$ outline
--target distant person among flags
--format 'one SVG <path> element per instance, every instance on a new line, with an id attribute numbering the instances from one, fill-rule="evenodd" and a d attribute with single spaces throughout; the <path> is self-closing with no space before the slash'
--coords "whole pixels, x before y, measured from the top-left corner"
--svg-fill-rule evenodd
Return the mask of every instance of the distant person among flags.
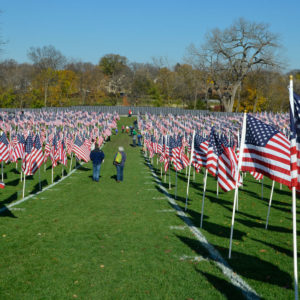
<path id="1" fill-rule="evenodd" d="M 97 181 L 99 181 L 101 166 L 102 162 L 104 162 L 104 156 L 105 158 L 104 152 L 100 149 L 98 144 L 96 142 L 95 147 L 95 148 L 90 154 L 90 159 L 92 160 L 93 164 L 93 181 L 99 182 Z"/>
<path id="2" fill-rule="evenodd" d="M 121 145 L 118 149 L 118 152 L 115 154 L 113 163 L 116 167 L 117 173 L 117 181 L 118 183 L 123 181 L 123 172 L 126 159 L 126 152 L 125 154 L 124 149 Z"/>

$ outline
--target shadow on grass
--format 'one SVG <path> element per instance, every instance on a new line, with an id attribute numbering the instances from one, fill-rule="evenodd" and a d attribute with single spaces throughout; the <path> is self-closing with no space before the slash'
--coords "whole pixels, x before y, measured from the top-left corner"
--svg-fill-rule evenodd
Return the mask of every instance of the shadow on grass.
<path id="1" fill-rule="evenodd" d="M 5 205 L 10 203 L 18 199 L 18 193 L 16 192 L 14 193 L 10 196 L 2 201 L 0 201 L 0 208 L 4 207 Z"/>
<path id="2" fill-rule="evenodd" d="M 81 171 L 90 171 L 91 169 L 92 168 L 88 168 L 81 165 L 78 165 L 76 168 Z"/>
<path id="3" fill-rule="evenodd" d="M 2 208 L 1 206 L 0 217 L 4 217 L 17 218 L 6 206 L 3 206 Z"/>
<path id="4" fill-rule="evenodd" d="M 253 238 L 251 238 L 251 240 L 261 243 L 271 248 L 288 256 L 293 257 L 293 251 L 284 248 L 267 242 L 263 241 Z"/>
<path id="5" fill-rule="evenodd" d="M 20 176 L 20 171 L 14 168 L 9 171 L 10 172 L 15 174 L 19 174 Z"/>
<path id="6" fill-rule="evenodd" d="M 54 182 L 56 182 L 62 179 L 62 176 L 60 175 L 56 175 L 54 178 Z"/>
<path id="7" fill-rule="evenodd" d="M 228 226 L 224 226 L 216 223 L 210 222 L 208 221 L 209 217 L 204 214 L 203 216 L 203 220 L 202 229 L 208 232 L 213 235 L 220 237 L 228 238 L 230 235 L 231 228 Z M 200 226 L 201 213 L 191 210 L 189 210 L 189 213 L 190 217 L 189 217 L 196 226 L 196 227 Z M 234 238 L 237 240 L 242 240 L 245 235 L 246 237 L 246 233 L 242 231 L 235 229 L 234 232 Z"/>
<path id="8" fill-rule="evenodd" d="M 232 258 L 228 262 L 232 267 L 237 274 L 244 276 L 244 277 L 274 285 L 289 289 L 292 289 L 293 285 L 293 279 L 288 273 L 281 270 L 278 267 L 271 263 L 263 260 L 258 257 L 251 255 L 235 251 L 232 251 Z M 180 240 L 182 242 L 188 246 L 199 255 L 203 255 L 203 248 L 199 242 L 193 239 L 181 236 L 177 236 Z M 220 253 L 223 257 L 227 257 L 228 253 L 228 248 L 220 247 L 213 245 Z M 206 251 L 206 256 L 208 254 Z"/>
<path id="9" fill-rule="evenodd" d="M 262 223 L 252 221 L 250 220 L 245 220 L 238 218 L 236 218 L 235 221 L 240 223 L 248 227 L 253 228 L 260 228 L 265 230 L 265 222 L 260 222 Z M 278 226 L 268 225 L 268 229 L 269 231 L 273 231 L 285 233 L 290 233 L 293 231 L 286 228 L 280 227 Z"/>
<path id="10" fill-rule="evenodd" d="M 31 194 L 35 194 L 40 191 L 40 187 L 39 183 L 36 183 L 33 188 L 33 190 L 29 193 Z M 48 185 L 48 181 L 45 179 L 41 181 L 41 190 Z"/>
<path id="11" fill-rule="evenodd" d="M 6 183 L 6 186 L 17 186 L 19 184 L 20 180 L 20 178 L 17 178 L 13 180 Z"/>
<path id="12" fill-rule="evenodd" d="M 194 270 L 204 276 L 211 285 L 228 299 L 241 299 L 245 298 L 241 291 L 237 289 L 234 285 L 224 279 L 218 277 L 208 273 L 202 271 L 196 268 Z"/>

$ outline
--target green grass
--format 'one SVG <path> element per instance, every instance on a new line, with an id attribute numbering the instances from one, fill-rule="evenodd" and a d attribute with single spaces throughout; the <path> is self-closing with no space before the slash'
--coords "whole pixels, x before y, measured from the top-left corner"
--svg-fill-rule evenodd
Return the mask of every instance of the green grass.
<path id="1" fill-rule="evenodd" d="M 100 183 L 92 182 L 92 163 L 86 164 L 56 186 L 15 207 L 0 214 L 0 237 L 1 241 L 0 262 L 0 299 L 205 299 L 239 299 L 243 296 L 222 273 L 215 263 L 188 229 L 172 229 L 171 226 L 181 226 L 185 225 L 175 212 L 167 211 L 172 208 L 165 199 L 152 199 L 164 197 L 152 176 L 140 148 L 132 148 L 130 136 L 120 133 L 106 143 L 103 149 L 106 157 L 101 169 Z M 293 299 L 292 217 L 290 192 L 284 187 L 281 191 L 276 183 L 268 231 L 264 228 L 271 182 L 265 179 L 264 200 L 260 199 L 261 186 L 247 174 L 244 189 L 240 192 L 239 211 L 236 216 L 232 257 L 228 264 L 264 299 Z M 227 259 L 228 254 L 233 192 L 219 194 L 219 200 L 215 197 L 216 183 L 214 178 L 209 176 L 202 231 L 211 244 Z M 20 175 L 14 171 L 15 165 L 6 165 L 5 169 L 6 187 L 1 193 L 0 205 L 4 206 L 21 198 L 22 185 L 19 181 Z M 203 174 L 196 174 L 195 181 L 191 180 L 190 199 L 187 214 L 199 228 L 202 194 Z M 124 146 L 127 156 L 123 183 L 115 183 L 116 170 L 112 163 L 114 155 L 120 145 Z M 177 203 L 184 209 L 186 187 L 186 175 L 178 172 Z M 26 194 L 37 190 L 38 174 L 31 179 L 27 179 Z M 51 170 L 42 170 L 41 177 L 45 185 L 51 181 Z M 121 118 L 118 126 L 132 124 L 134 118 Z M 174 196 L 175 172 L 171 172 L 172 189 L 168 192 Z M 62 176 L 59 165 L 55 170 L 56 181 Z M 160 167 L 154 158 L 154 168 L 160 176 Z M 198 262 L 192 261 L 195 256 L 204 258 Z M 183 260 L 183 256 L 190 257 Z"/>

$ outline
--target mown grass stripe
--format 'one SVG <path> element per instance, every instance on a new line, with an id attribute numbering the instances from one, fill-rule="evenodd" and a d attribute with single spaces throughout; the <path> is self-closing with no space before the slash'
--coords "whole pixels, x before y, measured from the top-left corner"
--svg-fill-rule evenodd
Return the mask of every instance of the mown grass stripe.
<path id="1" fill-rule="evenodd" d="M 37 193 L 29 195 L 30 196 L 24 197 L 24 198 L 13 203 L 3 207 L 0 209 L 0 213 L 1 213 L 9 209 L 26 201 L 37 196 L 38 195 L 50 189 L 55 186 L 59 183 L 60 183 L 65 179 L 72 175 L 81 165 L 80 165 L 74 169 L 68 174 L 66 175 L 56 182 L 55 182 L 44 188 L 43 189 L 43 190 L 37 192 Z"/>
<path id="2" fill-rule="evenodd" d="M 157 183 L 160 189 L 167 197 L 170 204 L 177 212 L 180 217 L 186 224 L 190 230 L 197 239 L 201 244 L 209 253 L 211 258 L 221 270 L 225 276 L 229 279 L 234 286 L 242 292 L 246 299 L 260 299 L 259 295 L 257 294 L 255 290 L 250 287 L 239 275 L 232 270 L 227 262 L 215 248 L 210 244 L 208 242 L 205 237 L 200 231 L 192 222 L 177 204 L 162 184 L 149 161 L 149 159 L 145 157 L 145 159 L 152 173 L 155 178 Z"/>

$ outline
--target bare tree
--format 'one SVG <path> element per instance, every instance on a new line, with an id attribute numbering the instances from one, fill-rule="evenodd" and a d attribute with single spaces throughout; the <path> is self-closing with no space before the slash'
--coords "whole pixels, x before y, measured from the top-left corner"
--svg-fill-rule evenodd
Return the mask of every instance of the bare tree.
<path id="1" fill-rule="evenodd" d="M 3 51 L 3 47 L 5 44 L 5 42 L 2 37 L 1 32 L 0 33 L 0 53 L 1 55 Z M 2 12 L 0 9 L 0 14 L 1 16 Z"/>
<path id="2" fill-rule="evenodd" d="M 41 48 L 39 47 L 31 47 L 27 53 L 28 57 L 33 63 L 36 68 L 37 72 L 38 72 L 43 83 L 44 91 L 44 106 L 47 106 L 48 89 L 49 85 L 53 79 L 54 71 L 63 68 L 66 62 L 66 58 L 62 55 L 60 51 L 56 50 L 54 46 L 48 45 L 50 46 L 45 46 Z"/>
<path id="3" fill-rule="evenodd" d="M 197 52 L 198 56 L 203 56 L 211 58 L 211 64 L 214 70 L 213 75 L 214 86 L 226 111 L 231 112 L 233 108 L 236 92 L 241 85 L 243 80 L 255 65 L 260 65 L 264 68 L 276 68 L 280 66 L 280 62 L 277 59 L 276 52 L 279 48 L 279 39 L 277 35 L 268 31 L 268 25 L 261 23 L 256 23 L 247 21 L 241 18 L 228 28 L 222 31 L 219 29 L 215 29 L 208 33 L 206 40 L 206 44 Z"/>

